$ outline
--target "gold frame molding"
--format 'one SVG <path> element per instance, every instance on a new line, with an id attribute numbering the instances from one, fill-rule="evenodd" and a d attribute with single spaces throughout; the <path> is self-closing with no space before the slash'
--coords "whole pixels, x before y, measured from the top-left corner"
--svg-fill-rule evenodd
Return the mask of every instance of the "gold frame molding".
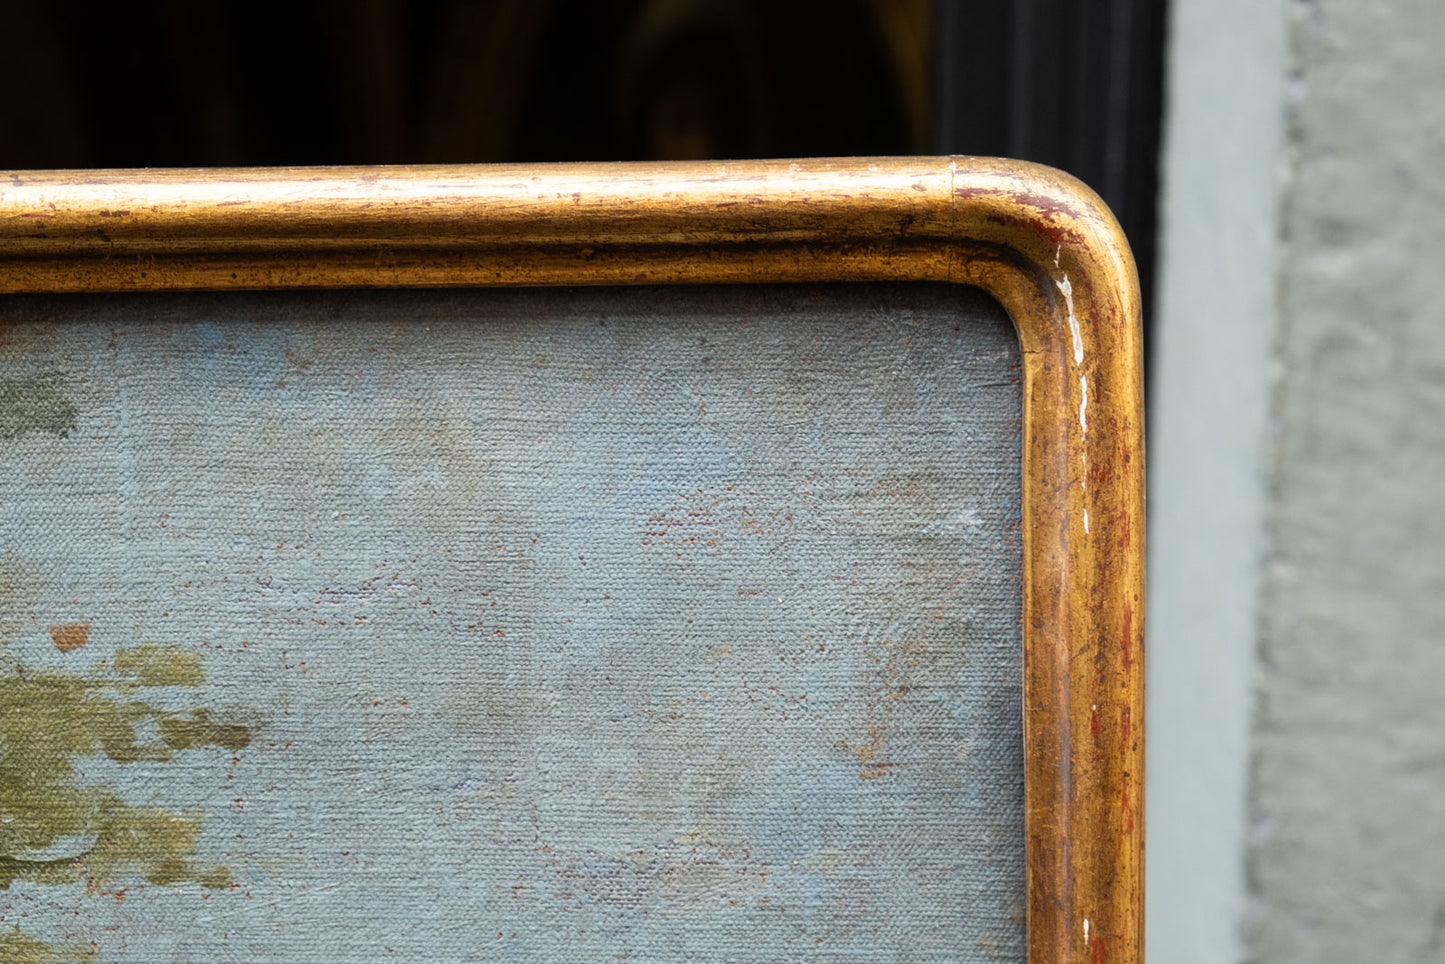
<path id="1" fill-rule="evenodd" d="M 1143 808 L 1143 449 L 1140 303 L 1134 264 L 1117 223 L 1093 191 L 1061 172 L 1023 162 L 961 157 L 683 163 L 20 172 L 0 172 L 0 293 L 413 286 L 511 286 L 894 280 L 930 280 L 978 286 L 998 300 L 1016 324 L 1024 375 L 1023 484 L 1024 701 L 1028 960 L 1031 964 L 1137 964 L 1142 958 Z"/>

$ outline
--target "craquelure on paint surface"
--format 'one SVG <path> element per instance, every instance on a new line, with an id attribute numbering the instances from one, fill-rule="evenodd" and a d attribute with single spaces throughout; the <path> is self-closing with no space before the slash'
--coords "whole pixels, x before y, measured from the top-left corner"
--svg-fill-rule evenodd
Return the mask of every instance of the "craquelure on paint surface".
<path id="1" fill-rule="evenodd" d="M 76 801 L 65 825 L 1 831 L 0 960 L 1021 961 L 1023 953 L 1019 352 L 1011 325 L 994 303 L 968 291 L 914 283 L 847 286 L 8 299 L 0 449 L 4 741 L 5 825 L 41 792 Z M 127 858 L 96 863 L 113 840 L 128 841 Z M 134 833 L 106 819 L 160 822 Z M 49 785 L 25 771 L 45 755 Z"/>

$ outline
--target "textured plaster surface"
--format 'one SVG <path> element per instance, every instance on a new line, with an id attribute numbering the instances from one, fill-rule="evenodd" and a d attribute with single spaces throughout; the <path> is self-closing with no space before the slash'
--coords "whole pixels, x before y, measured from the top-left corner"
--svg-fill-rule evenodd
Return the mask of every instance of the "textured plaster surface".
<path id="1" fill-rule="evenodd" d="M 1445 301 L 1441 297 L 1445 234 L 1445 10 L 1437 0 L 1320 0 L 1291 6 L 1292 64 L 1288 126 L 1290 173 L 1284 210 L 1277 422 L 1269 519 L 1272 546 L 1264 586 L 1249 874 L 1252 896 L 1247 945 L 1251 959 L 1276 963 L 1445 962 Z"/>
<path id="2" fill-rule="evenodd" d="M 1020 960 L 1023 936 L 1019 356 L 1014 331 L 992 301 L 932 285 L 715 290 L 463 292 L 5 300 L 0 331 L 0 544 L 8 762 L 48 761 L 52 795 L 76 815 L 0 837 L 10 886 L 0 886 L 3 958 L 126 961 L 957 961 Z M 161 655 L 187 672 L 154 672 Z M 159 829 L 126 832 L 142 816 Z"/>

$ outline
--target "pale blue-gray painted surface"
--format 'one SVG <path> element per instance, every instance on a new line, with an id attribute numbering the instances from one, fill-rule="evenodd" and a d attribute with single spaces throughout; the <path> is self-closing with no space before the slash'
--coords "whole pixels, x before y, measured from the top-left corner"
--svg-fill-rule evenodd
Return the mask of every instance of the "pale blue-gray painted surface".
<path id="1" fill-rule="evenodd" d="M 1148 460 L 1147 826 L 1146 945 L 1152 959 L 1173 964 L 1239 964 L 1245 958 L 1240 928 L 1247 910 L 1245 864 L 1251 736 L 1267 492 L 1271 364 L 1276 330 L 1279 182 L 1284 155 L 1288 3 L 1281 0 L 1174 0 L 1169 5 L 1167 104 L 1161 171 L 1158 303 L 1151 329 Z"/>
<path id="2" fill-rule="evenodd" d="M 0 305 L 11 326 L 0 353 L 6 376 L 52 387 L 74 406 L 74 427 L 61 433 L 39 423 L 0 442 L 0 549 L 9 601 L 3 623 L 7 672 L 86 672 L 122 647 L 153 641 L 202 654 L 208 679 L 203 690 L 163 689 L 146 699 L 177 708 L 200 704 L 252 730 L 250 747 L 185 750 L 165 764 L 81 759 L 79 779 L 202 820 L 197 860 L 228 865 L 235 886 L 209 892 L 195 883 L 16 884 L 0 894 L 0 926 L 64 946 L 95 944 L 104 961 L 1022 961 L 1023 902 L 1018 349 L 998 306 L 970 293 L 928 285 L 845 287 L 12 299 Z M 60 653 L 45 628 L 79 620 L 92 626 L 85 647 Z"/>

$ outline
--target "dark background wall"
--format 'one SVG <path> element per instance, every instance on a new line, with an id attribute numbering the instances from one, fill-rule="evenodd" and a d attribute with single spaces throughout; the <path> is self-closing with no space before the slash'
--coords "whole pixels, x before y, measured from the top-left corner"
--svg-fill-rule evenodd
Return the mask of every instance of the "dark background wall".
<path id="1" fill-rule="evenodd" d="M 158 0 L 113 5 L 2 0 L 7 50 L 0 65 L 0 168 L 108 167 L 583 160 L 948 153 L 1016 156 L 1062 166 L 1100 190 L 1131 236 L 1147 287 L 1151 283 L 1163 37 L 1163 0 L 1019 0 L 989 3 L 948 0 L 297 0 L 288 3 Z"/>

